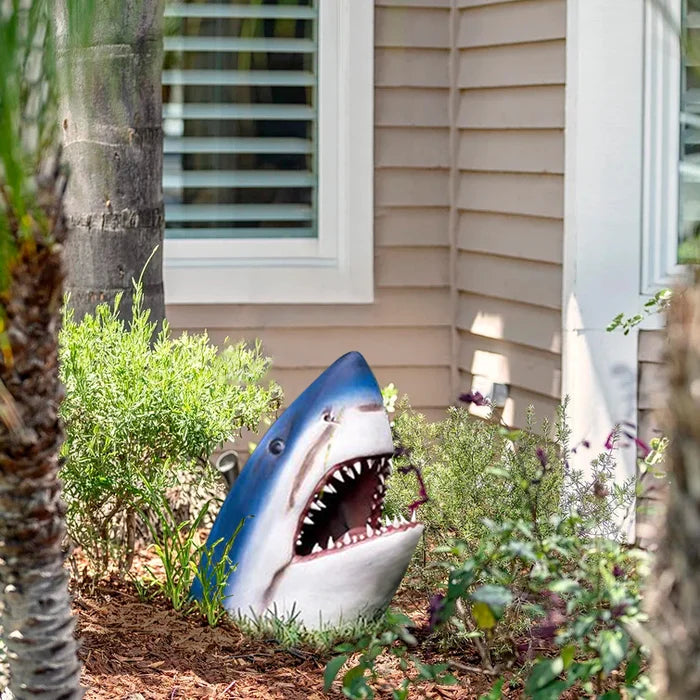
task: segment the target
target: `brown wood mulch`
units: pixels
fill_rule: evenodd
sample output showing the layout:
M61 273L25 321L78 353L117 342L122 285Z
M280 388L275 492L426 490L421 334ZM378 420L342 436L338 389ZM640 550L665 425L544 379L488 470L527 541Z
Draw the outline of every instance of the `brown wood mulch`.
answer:
M163 600L142 603L131 585L112 581L98 585L94 590L74 590L74 608L77 618L77 633L81 643L80 654L84 664L83 684L87 689L86 700L245 699L323 700L343 697L337 681L329 695L323 692L323 672L328 658L305 649L283 650L272 640L254 640L244 637L233 625L226 623L212 630L193 616L186 616L171 610ZM446 687L427 686L411 691L410 697L461 700L476 698L489 690L493 679L477 673L460 675L460 686ZM399 684L403 676L395 660L382 657L376 666L386 680L375 687L378 699L391 697L386 681ZM425 623L426 597L410 589L399 596L398 606L407 611L419 623ZM428 662L438 663L439 655L422 648L419 654Z

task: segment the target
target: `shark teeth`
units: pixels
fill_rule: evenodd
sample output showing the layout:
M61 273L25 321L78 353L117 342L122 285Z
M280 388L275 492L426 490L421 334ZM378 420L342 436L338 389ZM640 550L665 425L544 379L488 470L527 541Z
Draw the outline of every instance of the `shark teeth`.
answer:
M402 515L382 517L387 481L392 469L391 458L387 455L351 459L338 464L326 473L309 500L305 511L302 515L294 552L301 556L314 555L339 549L387 534L391 534L417 525L416 510L411 511L407 518ZM342 508L347 499L351 502L349 520L343 521ZM351 514L354 508L365 508L362 518ZM330 532L337 533L341 521L348 530L333 537Z

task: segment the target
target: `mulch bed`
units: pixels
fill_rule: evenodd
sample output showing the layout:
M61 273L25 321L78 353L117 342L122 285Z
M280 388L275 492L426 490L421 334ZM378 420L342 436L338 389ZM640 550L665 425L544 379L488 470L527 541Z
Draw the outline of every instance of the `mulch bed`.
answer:
M202 624L193 616L185 616L170 609L164 601L142 603L131 585L112 580L101 584L88 592L85 588L74 591L74 606L84 665L83 682L88 700L133 700L188 699L192 698L320 700L343 697L338 682L329 694L323 693L323 674L327 658L304 649L283 651L273 640L250 640L228 623L213 629ZM461 700L476 698L489 690L493 680L481 674L461 674L459 687L426 687L411 692L411 697L438 698ZM414 591L402 591L395 604L421 624L425 623L426 597ZM390 697L387 682L399 683L403 676L394 660L381 658L376 665L386 680L376 687L378 698ZM430 649L420 647L418 654L428 662L438 663L439 656L432 657Z

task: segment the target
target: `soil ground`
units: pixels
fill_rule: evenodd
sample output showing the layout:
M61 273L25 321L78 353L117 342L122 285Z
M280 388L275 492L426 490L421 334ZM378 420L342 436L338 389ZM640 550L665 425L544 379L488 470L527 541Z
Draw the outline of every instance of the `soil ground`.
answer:
M254 640L244 637L233 625L226 623L212 630L196 618L175 612L162 600L145 603L140 600L133 585L112 580L88 589L84 587L74 590L74 606L84 665L83 684L87 689L86 700L247 699L323 700L343 697L337 682L329 694L323 693L323 674L328 657L303 649L284 650L273 640ZM425 687L421 692L411 691L411 697L438 698L461 700L476 698L490 689L493 679L480 673L458 674L460 685L450 687ZM393 604L424 626L427 620L428 596L409 589L401 592ZM377 666L386 680L376 686L377 698L391 698L389 683L399 684L403 676L397 664L381 658ZM421 644L417 654L428 662L438 663L440 656L426 644ZM516 690L506 697L521 697Z
M186 700L204 698L214 700L336 700L344 697L338 680L328 694L323 691L323 673L332 654L321 654L305 648L284 649L273 639L252 639L243 635L233 624L226 622L215 628L210 628L196 616L177 613L161 596L145 603L140 599L134 584L114 578L96 584L86 576L71 582L84 670L82 680L88 700ZM471 672L453 671L459 682L456 686L423 685L411 689L409 697L451 700L476 700L491 689L494 679L480 671L478 653L462 649L454 654L461 664L475 670ZM425 663L445 662L445 653L436 648L435 639L427 634L429 593L423 591L426 587L406 578L391 606L413 618L419 643L413 653ZM395 658L384 655L375 662L381 680L374 685L377 699L391 698L391 688L398 687L404 676ZM146 565L157 576L163 572L159 562L148 550L140 553L135 563L135 574L143 578ZM521 683L511 678L503 688L503 700L523 697ZM570 700L582 697L575 688L562 696ZM540 646L537 653L552 651Z

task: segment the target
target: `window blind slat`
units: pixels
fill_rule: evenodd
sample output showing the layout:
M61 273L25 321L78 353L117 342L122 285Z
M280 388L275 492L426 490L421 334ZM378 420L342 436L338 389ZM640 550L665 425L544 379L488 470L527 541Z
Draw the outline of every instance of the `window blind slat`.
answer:
M317 14L315 8L307 6L259 5L249 5L199 4L170 3L166 5L164 13L166 17L188 18L261 18L302 19L314 19Z
M317 102L318 0L308 4L302 0L263 4L264 0L213 2L213 0L168 3L165 16L182 19L164 40L167 68L163 71L164 173L166 232L167 238L306 238L316 236L317 186Z
M300 221L311 220L313 215L312 207L304 205L276 204L264 204L260 205L248 204L165 204L165 211L166 221L178 222L193 221Z
M260 137L256 138L232 137L165 137L164 142L164 154L191 153L252 153L307 154L313 152L313 145L311 141L305 139Z
M175 239L205 239L210 238L219 239L242 238L315 238L315 229L307 227L290 227L238 228L194 228L166 228L168 238Z
M164 51L230 52L238 51L276 53L313 53L315 49L314 41L303 39L262 38L172 36L171 36L164 38Z
M242 86L253 85L276 86L310 86L315 85L315 77L311 72L289 71L264 71L210 70L164 70L162 74L162 82L166 85L201 85Z
M247 171L243 170L235 171L214 170L210 171L188 171L176 173L165 173L163 179L163 188L183 188L206 187L214 188L233 187L243 188L258 187L308 187L314 184L313 173L300 171L281 172L257 170L259 171Z
M246 119L289 120L305 120L312 121L315 117L315 110L311 107L305 105L283 104L196 104L168 103L163 105L163 117L177 119Z

